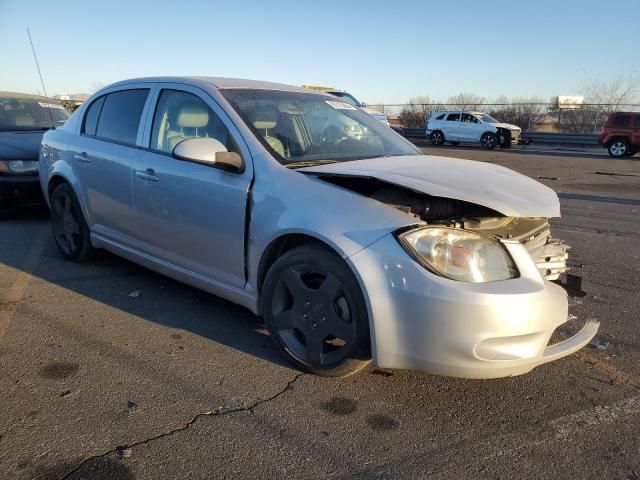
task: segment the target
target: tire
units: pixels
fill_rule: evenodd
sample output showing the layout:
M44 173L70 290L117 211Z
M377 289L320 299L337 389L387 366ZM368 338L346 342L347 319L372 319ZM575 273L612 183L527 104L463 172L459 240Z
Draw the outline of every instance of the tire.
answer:
M430 137L431 144L435 146L441 146L445 143L445 138L443 132L439 130L438 130L431 132Z
M495 148L497 146L498 142L498 138L495 133L490 132L486 132L481 136L480 143L482 148L490 150Z
M618 158L626 156L630 149L629 145L627 141L623 139L615 139L609 144L608 149L609 155L615 158Z
M62 254L66 259L77 263L81 263L91 259L95 254L95 250L90 241L90 234L79 203L73 190L69 184L61 183L54 190L50 198L52 229L55 241Z
M280 353L298 369L327 377L343 377L356 373L371 362L369 324L365 300L357 281L347 265L336 254L321 246L307 245L295 248L282 255L270 268L265 279L262 297L263 315L272 340Z

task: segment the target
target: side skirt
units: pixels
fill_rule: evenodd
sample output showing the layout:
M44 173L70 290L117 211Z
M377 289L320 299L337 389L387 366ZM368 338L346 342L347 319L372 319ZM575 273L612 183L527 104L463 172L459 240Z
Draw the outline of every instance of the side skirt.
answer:
M92 232L91 237L92 243L95 247L102 248L137 264L166 276L240 305L257 314L257 299L243 290L225 284L157 258L123 245Z

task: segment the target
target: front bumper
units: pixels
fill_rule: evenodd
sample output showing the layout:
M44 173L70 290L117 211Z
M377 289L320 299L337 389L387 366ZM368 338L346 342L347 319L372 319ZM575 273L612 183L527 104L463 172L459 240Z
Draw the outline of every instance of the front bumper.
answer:
M494 378L523 374L544 363L564 357L587 345L597 332L598 322L590 322L575 336L559 344L547 346L552 334L557 327L566 322L568 315L567 294L560 286L544 280L525 248L517 242L504 243L522 274L519 278L482 284L459 282L434 275L410 259L392 235L388 235L349 259L358 275L368 303L374 361L379 367L416 369L435 374L468 378Z
M0 175L0 208L3 209L12 207L38 205L44 204L44 199L39 180L38 174L32 175Z

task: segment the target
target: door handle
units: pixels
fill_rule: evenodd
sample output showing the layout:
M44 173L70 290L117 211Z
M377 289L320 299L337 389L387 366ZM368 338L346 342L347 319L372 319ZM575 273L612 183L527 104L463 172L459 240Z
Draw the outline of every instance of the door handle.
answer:
M83 152L79 154L75 154L74 158L80 162L85 163L90 163L91 161L88 157L87 153L85 152Z
M159 179L156 175L154 170L150 168L149 168L145 170L136 170L135 173L136 177L137 177L143 180L153 182L157 182L160 180Z

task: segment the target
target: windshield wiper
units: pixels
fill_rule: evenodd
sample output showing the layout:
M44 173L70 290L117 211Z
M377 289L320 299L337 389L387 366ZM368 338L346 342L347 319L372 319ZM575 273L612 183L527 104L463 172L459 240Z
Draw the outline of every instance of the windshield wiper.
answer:
M284 164L285 167L291 169L321 165L325 164L338 163L337 161L333 160L309 160L303 161L295 162Z

